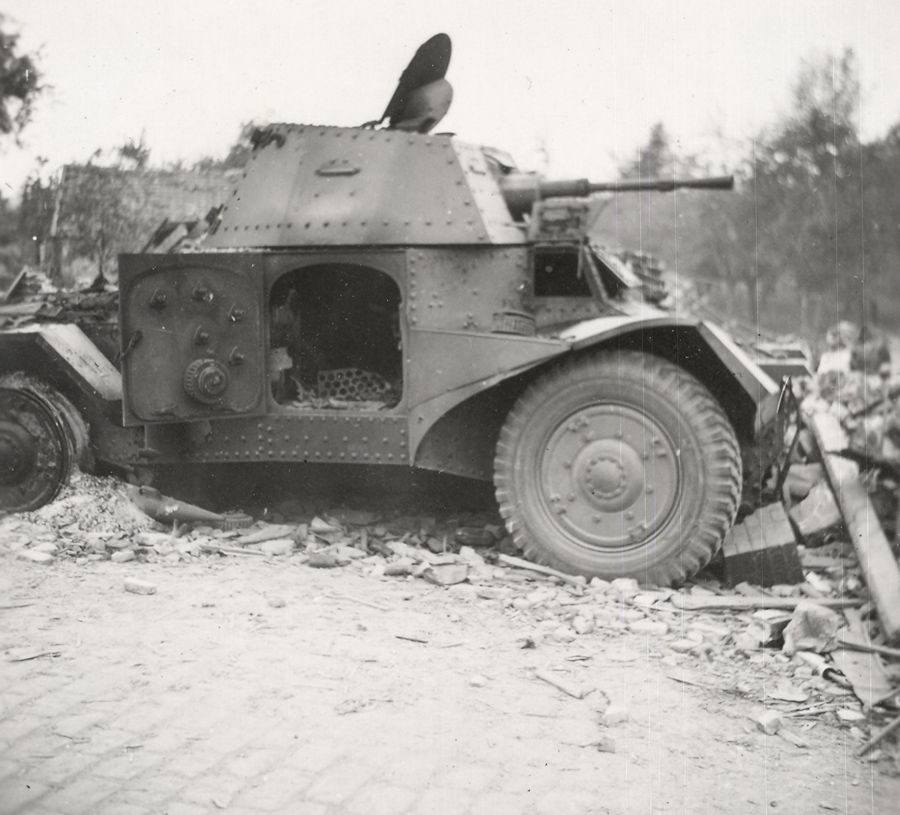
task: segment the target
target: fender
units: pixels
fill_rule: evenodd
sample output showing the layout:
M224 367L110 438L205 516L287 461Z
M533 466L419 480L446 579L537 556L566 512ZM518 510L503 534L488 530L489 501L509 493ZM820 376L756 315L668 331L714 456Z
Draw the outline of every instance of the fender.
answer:
M620 316L602 317L580 322L559 333L559 338L567 342L574 351L600 344L612 338L625 336L637 332L642 333L660 328L673 328L686 329L690 333L696 332L697 337L732 374L736 382L755 403L779 391L779 385L741 350L722 328L712 323L667 315L648 318L637 316ZM703 382L707 377L697 376Z
M417 466L489 480L496 437L506 412L533 376L554 359L596 348L608 348L638 350L663 356L693 374L708 388L726 411L740 439L749 443L760 436L760 414L768 404L779 399L779 386L736 345L721 328L709 323L657 312L651 317L617 315L581 321L551 335L532 338L524 354L503 372L484 377L473 377L416 405L410 418L411 461Z
M122 380L118 369L106 358L77 325L66 324L41 324L6 330L0 336L0 346L3 368L10 371L20 369L40 375L56 384L65 383L74 386L89 397L107 402L113 402L122 400Z

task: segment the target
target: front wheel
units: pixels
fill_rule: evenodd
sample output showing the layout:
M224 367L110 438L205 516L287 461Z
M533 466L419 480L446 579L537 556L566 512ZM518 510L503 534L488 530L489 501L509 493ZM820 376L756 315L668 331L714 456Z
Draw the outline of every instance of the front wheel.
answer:
M495 460L495 488L501 512L514 539L531 559L570 573L606 578L634 577L646 584L667 585L681 582L704 567L719 548L736 515L741 485L741 459L733 428L718 403L696 379L681 368L653 356L630 352L602 352L573 358L537 379L518 400L500 433Z

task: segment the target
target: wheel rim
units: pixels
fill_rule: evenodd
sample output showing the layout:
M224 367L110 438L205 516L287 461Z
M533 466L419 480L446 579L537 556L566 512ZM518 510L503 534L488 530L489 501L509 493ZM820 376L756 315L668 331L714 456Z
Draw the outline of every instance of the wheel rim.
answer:
M617 550L640 547L657 534L674 512L682 487L682 478L677 446L665 431L642 411L625 406L599 404L574 412L548 436L539 465L539 473L544 510L557 526L579 545L602 550Z
M7 511L25 511L39 507L53 499L59 491L68 472L70 459L65 431L55 409L36 396L24 391L0 388L0 508Z

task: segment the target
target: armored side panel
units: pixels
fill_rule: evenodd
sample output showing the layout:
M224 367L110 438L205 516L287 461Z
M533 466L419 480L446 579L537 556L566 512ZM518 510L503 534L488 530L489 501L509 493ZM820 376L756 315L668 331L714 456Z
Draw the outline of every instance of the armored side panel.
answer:
M120 256L120 320L123 351L124 420L126 425L144 422L177 421L236 414L255 415L265 412L264 388L266 364L263 345L262 260L258 255L198 255Z
M272 126L258 143L235 192L225 205L220 223L205 245L212 250L231 248L372 245L524 244L524 229L513 222L501 192L479 148L446 137L386 131L281 124Z

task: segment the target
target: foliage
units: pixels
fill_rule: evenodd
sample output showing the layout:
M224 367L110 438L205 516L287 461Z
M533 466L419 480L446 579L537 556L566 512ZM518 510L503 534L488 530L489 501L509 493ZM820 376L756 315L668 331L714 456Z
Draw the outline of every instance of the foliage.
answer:
M0 12L0 135L12 135L16 137L31 119L35 102L42 90L41 80L42 76L36 65L37 55L20 54L18 44L19 35L4 29L7 24L6 18Z
M653 209L648 210L641 235L653 236L670 264L677 257L680 269L705 281L719 280L733 303L735 292L745 291L748 310L743 314L753 326L775 328L773 314L791 311L793 322L779 327L817 334L841 318L862 322L873 319L900 318L900 298L891 285L892 272L900 266L900 200L896 193L900 180L900 123L883 139L867 144L860 143L857 119L860 93L855 56L849 49L838 57L826 56L803 63L794 83L790 109L775 125L749 142L743 165L737 168L738 188L732 193L679 194L674 214L653 219ZM625 167L625 173L648 175L667 164L680 173L697 160L675 157L662 126L655 126L646 145Z
M251 120L242 124L237 138L224 159L216 159L207 157L194 164L194 170L207 170L212 169L221 170L242 169L247 163L253 148L253 135L256 130L264 125Z

